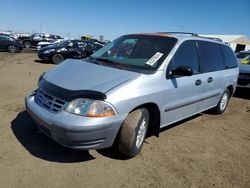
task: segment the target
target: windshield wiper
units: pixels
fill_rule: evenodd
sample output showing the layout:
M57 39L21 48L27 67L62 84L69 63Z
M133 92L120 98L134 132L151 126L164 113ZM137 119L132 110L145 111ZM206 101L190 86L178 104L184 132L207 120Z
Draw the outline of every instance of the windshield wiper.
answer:
M102 65L102 63L101 63L91 56L90 56L86 59L90 60L91 63L96 63L94 64Z
M113 60L102 58L95 58L95 60L100 61L106 62L107 63L111 63L115 65L119 68L124 70L125 68L125 67L121 65L122 64L118 62Z

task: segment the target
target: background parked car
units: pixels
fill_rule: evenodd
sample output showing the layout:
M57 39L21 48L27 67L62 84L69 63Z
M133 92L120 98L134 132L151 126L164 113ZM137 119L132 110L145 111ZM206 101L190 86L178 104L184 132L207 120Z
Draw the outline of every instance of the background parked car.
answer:
M25 48L29 48L33 46L37 46L38 43L42 41L54 41L58 39L63 39L63 38L57 35L53 35L40 33L37 33L32 35L27 37L27 36L22 37L18 38L21 39L23 42L23 44Z
M40 59L49 60L56 64L58 64L63 61L63 60L68 58L79 59L87 57L91 52L90 51L90 47L88 52L85 52L85 46L88 45L90 45L81 40L66 40L59 43L52 45L47 46L40 49L39 48L38 55L38 56Z
M102 48L104 45L100 43L96 42L95 43L89 42L88 41L84 47L84 49L82 53L82 57L84 58L88 57L94 53L98 50Z
M240 59L239 66L239 72L240 72L239 74L237 87L246 88L250 88L250 55L247 56L241 60Z
M23 49L23 45L21 40L10 37L4 35L0 35L0 50L3 51L8 51L12 53L14 53L22 50Z
M66 39L57 39L59 40L51 41L43 41L38 43L37 46L37 50L39 50L39 49L44 47L47 46L59 43L63 41L64 40Z
M238 60L240 60L250 55L250 50L246 51L243 51L236 53L236 56Z

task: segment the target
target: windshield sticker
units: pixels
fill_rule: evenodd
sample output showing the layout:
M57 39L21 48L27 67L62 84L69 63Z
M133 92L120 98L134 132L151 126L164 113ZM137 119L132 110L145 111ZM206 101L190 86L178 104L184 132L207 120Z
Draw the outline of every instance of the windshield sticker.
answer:
M158 52L152 56L146 63L147 65L154 66L154 65L163 55L163 53Z

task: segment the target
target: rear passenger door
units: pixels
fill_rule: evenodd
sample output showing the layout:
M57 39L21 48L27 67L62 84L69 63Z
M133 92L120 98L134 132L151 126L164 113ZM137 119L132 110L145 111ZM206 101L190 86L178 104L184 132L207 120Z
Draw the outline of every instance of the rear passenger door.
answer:
M192 76L171 76L166 79L164 84L165 84L166 91L164 101L164 111L162 117L163 117L162 122L163 126L170 124L177 121L185 118L194 114L199 110L200 102L202 99L202 92L203 88L202 83L202 75L200 74L199 61L197 42L189 40L190 41L184 41L177 50L168 66L167 71L167 75L171 74L171 71L176 69L179 66L187 66L191 67L194 73Z
M221 46L222 45L214 42L202 41L198 41L200 62L200 70L203 76L202 77L202 87L203 97L199 107L200 111L205 110L214 106L217 104L223 91L223 71L225 67L224 62Z

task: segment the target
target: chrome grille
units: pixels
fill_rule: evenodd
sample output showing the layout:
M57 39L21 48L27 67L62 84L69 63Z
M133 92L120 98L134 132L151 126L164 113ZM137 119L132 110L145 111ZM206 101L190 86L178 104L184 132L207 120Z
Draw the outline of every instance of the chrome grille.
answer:
M67 102L63 100L53 96L45 92L40 89L36 91L35 102L42 107L52 112L56 113L62 110L66 103Z

